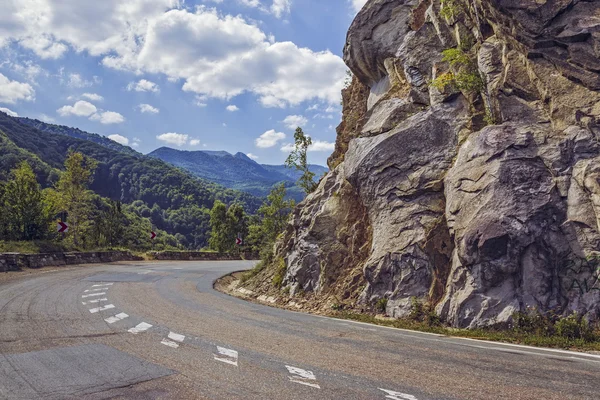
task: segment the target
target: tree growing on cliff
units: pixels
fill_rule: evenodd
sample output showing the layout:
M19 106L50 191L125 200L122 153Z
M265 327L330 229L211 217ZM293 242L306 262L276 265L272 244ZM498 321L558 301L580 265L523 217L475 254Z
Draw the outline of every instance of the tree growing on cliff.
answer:
M289 155L285 162L286 167L293 168L303 173L302 174L297 184L308 194L312 193L317 188L317 184L314 180L315 174L310 171L307 160L307 155L308 149L312 144L312 139L307 135L303 131L299 126L294 133L295 147L293 151Z

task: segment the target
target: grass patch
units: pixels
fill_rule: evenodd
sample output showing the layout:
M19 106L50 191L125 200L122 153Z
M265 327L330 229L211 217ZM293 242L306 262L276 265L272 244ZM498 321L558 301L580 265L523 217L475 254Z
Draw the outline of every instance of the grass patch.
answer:
M585 320L576 315L560 318L553 324L554 329L526 329L522 326L518 326L515 318L515 327L509 329L491 328L467 330L448 327L441 324L438 317L432 320L428 313L424 312L419 319L384 319L378 318L373 315L346 311L338 311L330 314L332 317L391 327L452 336L519 344L542 347L569 349L585 351L600 351L600 330L591 328ZM539 328L545 324L538 324Z
M242 284L246 282L257 275L262 271L265 269L266 265L264 261L259 261L254 268L246 272L241 276L240 281Z
M279 289L282 287L284 278L287 268L287 267L283 258L279 258L276 262L276 270L272 280L272 284Z

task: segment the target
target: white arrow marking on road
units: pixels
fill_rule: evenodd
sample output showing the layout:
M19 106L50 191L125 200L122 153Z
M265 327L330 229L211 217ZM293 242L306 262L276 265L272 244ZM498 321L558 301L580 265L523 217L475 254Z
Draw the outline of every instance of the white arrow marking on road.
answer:
M96 299L90 300L87 302L82 302L83 305L91 304L93 303L97 303L107 301L109 300L107 298L103 298L101 299Z
M143 332L147 330L153 326L147 323L143 322L142 322L135 327L128 330L129 333L135 334Z
M113 283L104 283L102 284L97 284L91 286L93 287L109 286L113 285Z
M107 288L96 288L94 289L89 289L84 291L84 293L93 292L101 291L103 290L107 290Z
M96 293L84 295L82 295L82 298L86 298L90 297L106 295L106 292L102 292L100 293Z
M163 339L161 342L161 344L166 345L173 348L178 348L179 346L179 344L170 340L166 339Z
M126 318L128 318L128 314L122 313L120 313L116 315L105 319L106 322L110 324L117 322Z
M291 382L297 383L316 388L320 388L319 384L316 381L316 377L313 372L294 367L285 365L291 375L293 376L288 377Z
M238 365L238 353L237 351L217 346L218 355L213 354L214 360L218 361L233 365L237 367Z
M112 304L108 304L108 305L101 307L93 308L89 310L91 314L92 313L97 313L101 311L105 311L106 310L115 308L116 307Z
M392 400L418 400L415 396L399 392L379 388L379 390L383 391L383 392L387 393L386 398Z

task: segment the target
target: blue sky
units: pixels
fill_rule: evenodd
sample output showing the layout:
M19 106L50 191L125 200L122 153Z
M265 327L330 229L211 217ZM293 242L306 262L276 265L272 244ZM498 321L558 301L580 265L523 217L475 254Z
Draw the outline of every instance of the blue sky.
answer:
M341 59L346 32L357 10L366 0L142 0L109 0L95 1L65 0L3 0L3 13L0 17L0 110L101 134L147 153L163 145L184 150L223 150L250 154L262 163L283 163L296 126L300 124L316 143L309 155L310 162L324 165L333 148L335 129L341 119L340 92L347 70Z

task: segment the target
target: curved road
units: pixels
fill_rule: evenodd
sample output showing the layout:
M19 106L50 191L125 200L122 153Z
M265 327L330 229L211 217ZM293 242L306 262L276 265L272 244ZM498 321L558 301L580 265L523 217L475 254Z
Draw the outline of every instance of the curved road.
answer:
M600 395L600 356L460 339L374 326L286 311L246 302L215 291L211 286L215 279L229 272L253 267L249 262L154 262L150 263L128 263L42 270L0 283L0 399L379 399L598 399Z

